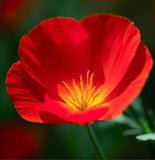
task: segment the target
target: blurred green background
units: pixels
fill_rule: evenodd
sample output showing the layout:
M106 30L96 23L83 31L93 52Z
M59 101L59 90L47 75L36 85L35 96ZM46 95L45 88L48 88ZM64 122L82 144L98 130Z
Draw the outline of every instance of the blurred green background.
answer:
M29 123L24 120L17 114L13 105L8 96L5 84L6 74L12 64L18 61L18 49L20 38L43 20L50 18L59 16L66 17L71 17L77 20L89 15L99 13L111 13L126 17L133 21L140 30L141 34L141 38L144 43L149 49L154 60L155 56L155 0L31 0L24 3L19 7L16 14L10 19L8 18L7 22L3 21L2 13L3 9L3 0L1 0L0 3L1 14L0 31L0 133L5 127L16 126L20 126L30 134L32 134L36 139L34 143L38 146L30 152L20 153L16 150L18 154L22 154L21 158L27 157L25 158L72 159L76 159L84 158L82 159L99 158L88 136L85 126L75 125L77 124L53 125L45 125ZM151 153L146 142L136 140L135 135L126 136L122 135L125 130L130 128L129 124L129 120L125 120L120 118L119 119L102 122L96 122L93 124L93 128L102 145L104 150L109 158L121 159L136 158L146 159L151 158ZM155 113L155 99L154 101L155 93L155 73L153 69L151 74L143 91L141 94L142 103L146 110L153 110ZM8 151L18 146L11 140L16 139L20 142L20 138L16 136L10 132L7 138L10 139L10 144L8 147L4 141L0 148L4 147ZM6 138L6 133L0 139ZM21 137L21 142L22 140L24 146L24 138ZM9 2L7 2L8 6ZM22 144L21 149L22 151Z

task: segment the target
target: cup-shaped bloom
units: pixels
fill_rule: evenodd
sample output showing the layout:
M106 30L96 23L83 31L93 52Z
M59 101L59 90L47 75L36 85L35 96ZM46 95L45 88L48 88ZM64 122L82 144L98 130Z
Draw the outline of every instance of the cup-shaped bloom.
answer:
M141 91L147 79L153 63L151 56L148 50L143 44L140 39L140 34L138 29L127 19L122 17L106 14L100 14L87 17L78 22L76 20L69 18L63 18L59 17L46 20L36 27L21 39L19 47L19 57L20 61L14 64L11 68L8 73L6 82L9 95L18 113L25 119L32 122L47 123L55 124L62 123L74 123L83 124L90 123L96 120L106 120L118 117Z

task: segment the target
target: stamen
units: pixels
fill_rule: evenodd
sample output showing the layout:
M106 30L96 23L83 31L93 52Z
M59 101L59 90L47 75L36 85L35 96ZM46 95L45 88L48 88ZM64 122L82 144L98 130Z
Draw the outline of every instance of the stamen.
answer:
M75 97L77 101L78 104L80 104L80 102L78 96L80 93L80 91L77 85L76 84L74 78L73 80L73 86L75 91L74 94L75 92Z
M72 100L75 101L76 101L75 93L74 90L71 89L68 84L63 81L62 82L66 87L67 88L71 95Z
M76 83L74 78L71 85L63 81L62 82L66 89L66 90L65 94L60 94L60 96L68 105L81 111L85 111L87 108L92 107L96 105L101 103L103 100L103 96L101 88L97 88L93 85L93 81L94 73L90 74L90 72L88 69L86 76L86 81L84 82L82 75L80 75L80 79L79 83Z

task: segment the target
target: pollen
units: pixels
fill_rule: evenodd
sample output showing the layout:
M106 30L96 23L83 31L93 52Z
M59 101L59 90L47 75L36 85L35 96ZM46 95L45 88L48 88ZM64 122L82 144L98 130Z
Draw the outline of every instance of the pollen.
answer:
M91 75L89 70L88 70L85 78L85 82L83 79L83 76L81 75L80 74L79 81L75 81L73 78L71 83L68 83L64 81L62 81L62 84L65 90L65 92L59 94L60 96L64 101L67 104L71 107L75 109L77 109L81 111L84 111L89 108L95 106L99 104L103 101L103 97L104 97L101 87L95 87L97 86L93 85L94 73L91 73Z

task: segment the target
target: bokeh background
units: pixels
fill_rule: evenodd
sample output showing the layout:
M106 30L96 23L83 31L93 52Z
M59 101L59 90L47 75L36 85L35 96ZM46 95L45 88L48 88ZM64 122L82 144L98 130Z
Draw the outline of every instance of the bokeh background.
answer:
M20 38L43 20L50 18L59 16L66 17L71 17L77 20L89 15L99 13L111 13L126 17L133 21L140 30L141 34L141 38L144 43L149 49L154 59L155 57L155 0L1 0L0 3L0 158L23 158L64 159L76 159L84 158L82 159L99 158L90 140L85 127L80 125L72 124L58 125L38 124L27 122L20 117L16 112L14 107L8 96L5 84L6 74L12 64L18 61L18 49ZM114 120L99 122L94 122L93 127L102 146L107 155L111 159L124 159L141 158L145 159L152 158L147 142L138 141L135 137L135 135L130 135L124 134L125 130L130 129L130 121L132 125L132 115L131 119L121 118ZM138 106L143 105L145 110L155 112L155 73L153 69L144 89L139 98L133 105Z

